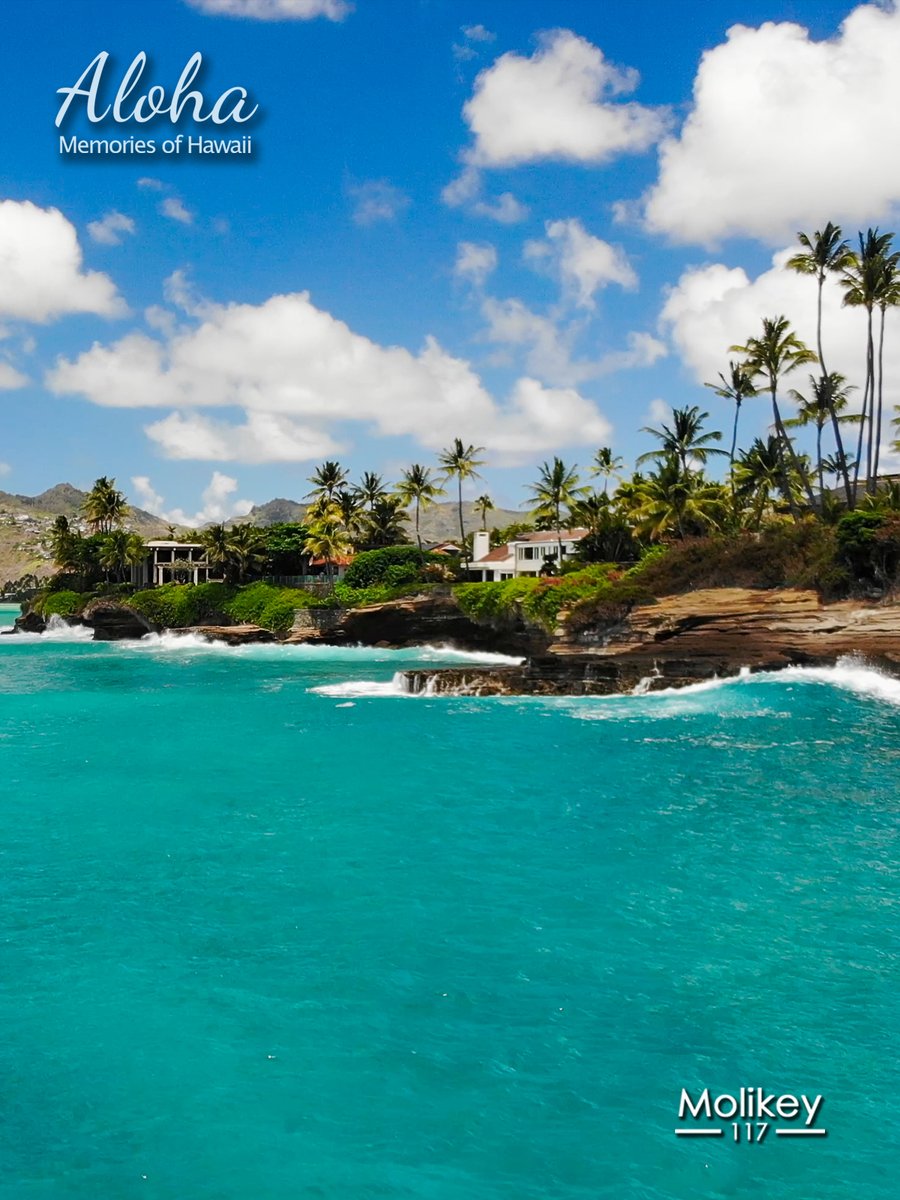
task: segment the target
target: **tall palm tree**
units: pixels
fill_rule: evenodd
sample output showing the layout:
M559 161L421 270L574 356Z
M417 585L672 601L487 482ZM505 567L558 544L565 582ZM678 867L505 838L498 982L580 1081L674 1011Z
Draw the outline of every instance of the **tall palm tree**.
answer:
M746 364L730 360L728 366L728 378L721 371L718 376L720 383L710 382L703 385L710 388L720 397L731 400L735 405L732 442L729 454L729 475L731 480L732 492L734 492L734 466L737 443L739 417L743 401L756 395L757 391Z
M752 514L751 528L759 529L765 511L774 495L781 491L783 496L783 468L781 452L778 438L770 434L765 441L757 437L749 448L738 456L735 463L735 485L737 502L742 506L749 505Z
M481 478L477 471L477 467L483 464L483 460L478 459L477 455L483 452L484 448L471 445L465 446L461 439L457 437L449 448L444 449L439 456L439 465L444 472L445 481L455 477L458 485L458 514L461 544L465 558L466 572L469 567L469 557L464 526L462 500L462 484L465 479Z
M315 506L332 501L337 491L343 488L349 476L349 472L336 461L332 460L327 460L317 468L307 481L314 486L305 498Z
M206 551L206 557L209 564L221 568L224 578L230 578L231 558L229 547L229 531L223 523L217 523L207 527L200 535L200 540Z
M432 474L431 469L419 464L414 464L404 471L398 487L398 492L406 505L415 504L415 530L416 540L420 555L424 558L420 529L420 512L439 496L446 493Z
M661 428L643 427L641 432L649 433L660 441L660 448L643 454L637 459L638 463L674 456L678 461L684 474L689 472L688 460L692 458L704 465L710 455L724 455L725 451L711 446L710 442L721 441L722 434L718 431L703 432L703 423L709 418L709 413L703 412L696 406L683 409L674 409L672 415L672 427L662 423Z
M351 544L355 545L360 542L364 535L366 513L363 501L356 489L342 489L335 492L333 499L321 506L320 517L325 516L341 525L346 533Z
M608 486L611 478L617 478L620 470L625 461L619 456L614 455L612 449L606 445L599 448L596 452L590 468L591 475L602 477L604 481L603 494L608 494Z
M495 507L491 498L488 494L483 494L475 499L475 509L481 513L481 527L482 531L486 530L487 511L492 511Z
M374 472L367 471L363 475L359 483L355 486L354 491L359 501L371 511L377 502L383 499L387 494L382 476Z
M531 494L531 506L533 514L537 519L551 517L557 533L558 545L557 569L561 569L563 556L561 532L562 526L561 513L563 506L571 508L582 497L586 495L589 489L580 485L577 466L568 466L558 457L554 457L552 464L545 462L541 465L538 480L527 488Z
M869 228L866 234L859 233L859 250L849 255L841 280L844 291L843 304L850 307L863 307L866 312L866 376L853 485L853 498L855 503L864 445L866 445L866 490L871 493L876 485L874 454L874 447L880 439L881 427L880 393L876 412L876 361L873 327L874 310L885 296L885 308L892 291L896 265L900 255L890 250L894 234L888 233L882 234L876 229Z
M873 476L876 488L879 471L883 415L883 354L886 311L888 307L896 307L900 302L900 272L898 268L900 254L894 253L885 258L878 296L878 304L880 315L880 322L878 352L878 388L875 420Z
M745 355L747 368L752 378L760 378L770 393L776 434L778 440L784 490L789 502L792 514L796 519L797 509L789 483L786 456L790 458L792 466L803 480L809 503L813 507L812 489L785 429L777 399L778 388L782 378L800 366L817 362L817 356L796 336L783 314L772 318L763 318L763 336L749 338L745 345L732 345L731 350Z
M124 494L116 488L114 478L100 477L95 483L83 502L83 511L89 526L94 533L107 534L115 527L122 524L128 515L129 509Z
M365 515L364 524L366 549L373 549L406 543L408 539L402 525L408 520L402 497L396 494L392 495L383 494L375 500Z
M851 416L842 415L849 401L849 393L855 388L847 385L845 377L839 373L833 372L819 376L809 375L810 393L807 397L792 388L789 394L798 405L797 416L785 422L786 427L802 427L813 425L816 430L816 466L820 498L824 493L824 464L822 450L822 435L825 424L832 419L839 424L858 419ZM843 447L838 448L838 462L842 461Z

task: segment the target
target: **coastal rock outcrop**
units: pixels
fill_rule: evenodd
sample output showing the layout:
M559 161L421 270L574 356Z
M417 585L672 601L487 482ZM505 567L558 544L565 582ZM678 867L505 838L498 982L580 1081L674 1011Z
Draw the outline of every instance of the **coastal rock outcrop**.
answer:
M231 646L273 643L279 640L274 633L254 624L225 626L202 626L186 627L168 631L178 636L197 635L208 641L221 642Z
M140 638L151 632L158 632L159 628L135 610L119 602L100 599L89 604L82 614L80 623L93 628L95 641L122 640Z
M890 674L900 675L900 603L864 604L853 600L823 604L815 592L797 589L762 590L725 588L697 590L636 607L621 621L578 628L563 623L559 639L520 667L472 667L435 672L409 672L409 690L487 695L506 694L607 694L681 686L749 670L773 670L792 665L832 665L841 657L857 655Z

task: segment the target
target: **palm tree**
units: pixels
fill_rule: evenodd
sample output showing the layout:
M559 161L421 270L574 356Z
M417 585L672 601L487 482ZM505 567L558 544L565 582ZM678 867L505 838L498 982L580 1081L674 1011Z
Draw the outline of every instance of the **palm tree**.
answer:
M376 473L367 471L363 475L359 484L355 486L354 491L358 500L371 511L375 504L386 496L387 492L384 486L383 478Z
M248 523L234 525L228 533L226 543L228 562L238 583L243 583L251 572L263 566L267 562L268 554L263 531Z
M225 578L230 578L232 561L229 546L229 532L223 523L211 525L201 533L200 540L206 550L206 558L210 565L220 567Z
M108 534L115 527L122 524L128 515L129 511L124 494L115 488L115 478L99 477L83 502L83 509L88 525L94 533Z
M600 476L604 479L603 495L608 494L608 486L611 478L618 478L619 472L625 461L619 456L614 455L610 447L602 446L596 452L590 470L591 475Z
M640 500L636 513L636 532L653 540L659 540L674 529L680 538L686 537L689 530L705 531L717 527L726 509L723 486L706 481L701 473L685 469L677 454L672 453L664 457L659 466L641 485Z
M404 471L398 487L398 492L406 505L415 504L415 528L416 540L420 555L424 558L420 530L420 512L439 496L445 494L444 490L433 477L430 468L414 463L410 468Z
M308 477L308 482L313 485L312 491L307 494L306 499L313 502L314 506L320 504L324 501L329 503L333 500L335 493L343 487L350 473L336 461L328 459L316 469L312 476Z
M874 445L880 441L881 427L881 397L879 389L877 417L876 412L876 362L873 331L873 315L876 305L880 307L883 299L886 307L893 293L895 270L899 255L890 251L893 233L880 234L877 229L869 228L865 236L859 232L859 250L849 255L841 281L844 288L844 305L866 309L866 376L853 486L853 498L855 502L862 457L863 443L866 442L866 490L871 493L875 489Z
M710 455L725 455L724 451L710 446L711 442L720 441L722 436L720 431L702 432L704 421L708 419L709 413L700 411L698 406L682 409L673 409L673 427L662 424L660 429L644 426L640 432L649 433L660 441L660 448L642 455L637 459L638 463L672 456L676 457L684 474L689 472L688 460L692 458L704 465Z
M481 513L481 527L482 531L486 530L487 511L492 511L495 507L491 498L488 494L483 494L476 499L474 503L476 510Z
M541 465L539 478L536 483L529 486L532 502L531 506L533 515L536 519L544 519L552 517L553 525L557 532L558 544L557 570L561 569L563 553L561 531L561 511L563 506L570 507L574 506L580 498L586 495L589 489L580 485L576 466L568 467L559 457L554 457L552 465L546 462Z
M365 516L365 543L367 550L405 543L409 541L402 525L408 520L401 495L383 495L376 499Z
M730 360L728 367L728 377L719 372L719 383L706 383L705 386L713 389L716 395L734 402L735 410L732 441L729 455L731 486L734 493L733 475L738 432L738 426L741 407L744 400L755 396L757 392L746 364Z
M145 553L145 546L143 540L139 535L120 529L114 529L104 536L99 553L99 562L104 569L115 571L120 582L125 582L126 569L141 562Z
M355 545L364 537L365 511L362 500L357 490L344 489L336 492L331 502L322 504L320 516L325 515L343 527L351 543Z
M817 309L817 353L822 372L826 373L822 339L822 299L824 283L828 272L842 272L847 268L852 257L847 241L842 239L842 228L829 221L822 231L816 231L811 237L802 231L796 236L805 250L792 256L785 265L797 273L815 276L818 290Z
M817 362L817 357L795 334L784 316L780 315L772 318L763 318L763 332L761 337L750 337L745 345L733 345L730 350L746 355L746 366L752 378L761 378L770 392L776 433L779 443L784 491L788 499L792 514L796 519L797 509L789 484L785 452L789 456L793 467L803 480L809 503L813 506L812 488L785 430L777 400L778 386L784 376L800 366Z
M350 547L347 535L336 520L327 517L316 521L311 525L303 548L311 557L323 559L326 567L326 576L329 586L333 584L333 569L335 561L348 553Z
M900 305L900 273L898 269L900 254L894 253L885 258L878 296L878 304L880 315L880 322L878 352L878 390L874 440L875 440L873 475L876 488L879 471L883 414L883 351L886 308Z
M824 464L822 452L822 435L825 424L831 419L838 423L859 420L855 417L839 415L847 408L850 391L855 390L852 386L847 386L845 377L838 372L817 376L809 375L810 393L808 398L793 388L789 393L798 405L797 416L785 422L786 427L803 427L814 424L816 431L816 465L820 498L824 493ZM838 451L839 456L843 455L842 446Z
M477 467L483 464L483 460L478 459L477 455L483 452L484 448L471 445L465 446L461 439L456 437L451 447L444 449L439 455L439 465L444 472L445 482L454 477L458 480L458 513L461 544L465 559L466 572L469 568L469 557L464 526L462 500L462 485L464 480L469 479L481 478L477 471Z
M753 517L751 524L753 528L759 529L764 512L774 494L783 489L782 459L778 438L770 434L765 441L757 437L749 448L740 454L735 463L735 485L737 502L743 506L750 504Z

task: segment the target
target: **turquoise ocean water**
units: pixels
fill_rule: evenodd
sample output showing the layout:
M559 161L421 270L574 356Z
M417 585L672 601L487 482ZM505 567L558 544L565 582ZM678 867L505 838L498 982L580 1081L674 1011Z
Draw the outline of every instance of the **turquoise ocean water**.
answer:
M895 1197L899 1139L894 1111L900 1019L897 816L900 779L900 685L857 666L732 681L672 694L601 699L507 700L401 697L391 678L403 666L457 661L443 652L264 647L230 650L163 638L132 644L92 644L65 630L44 637L0 638L0 884L3 893L0 938L0 1196L14 1200L282 1200L288 1198L405 1200L677 1200ZM674 1137L680 1089L821 1093L827 1138L768 1138L760 1145Z

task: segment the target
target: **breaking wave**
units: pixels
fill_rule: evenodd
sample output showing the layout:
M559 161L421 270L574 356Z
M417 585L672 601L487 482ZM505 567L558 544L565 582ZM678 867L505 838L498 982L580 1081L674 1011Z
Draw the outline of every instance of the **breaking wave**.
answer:
M11 646L19 645L49 643L80 643L93 641L93 629L82 625L70 624L57 614L52 614L48 620L44 633L24 633L4 634L0 641L0 645L7 644Z

